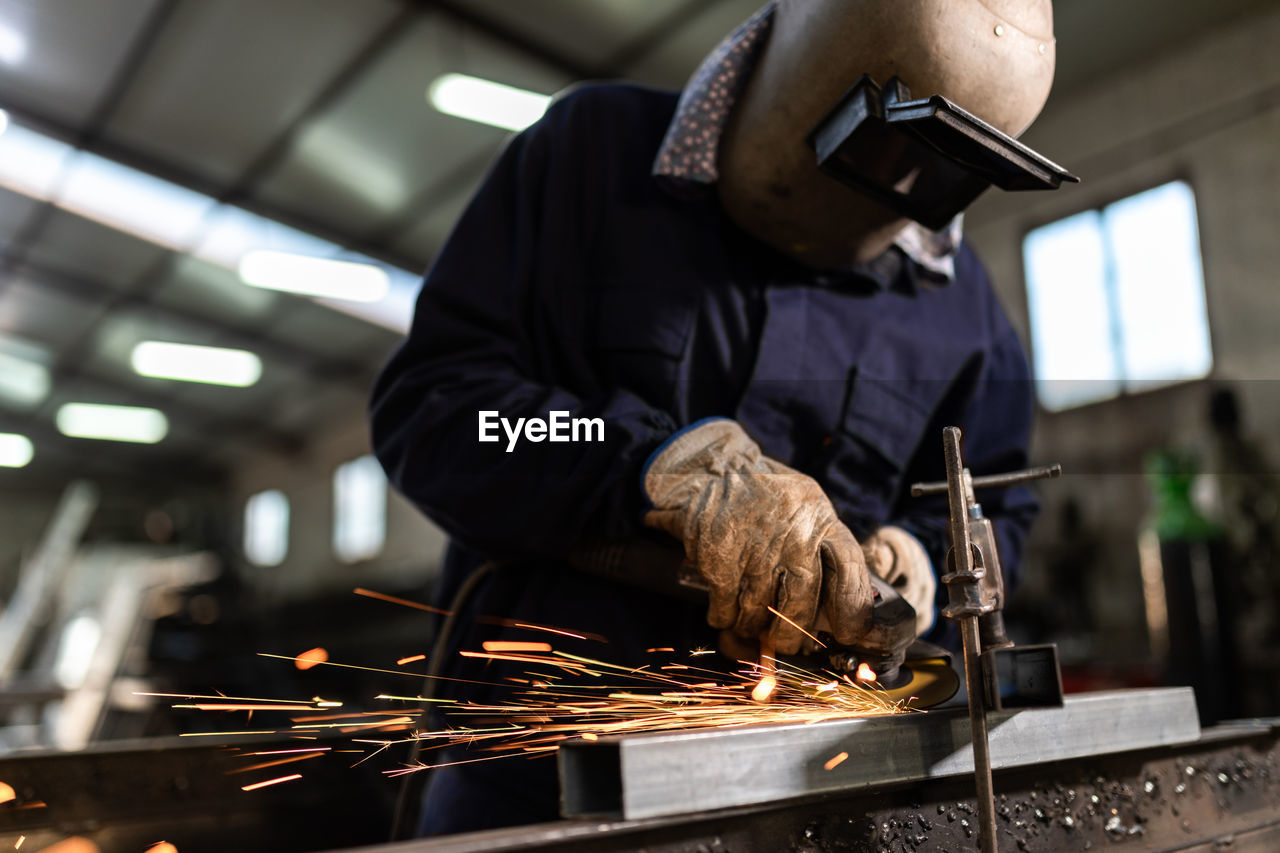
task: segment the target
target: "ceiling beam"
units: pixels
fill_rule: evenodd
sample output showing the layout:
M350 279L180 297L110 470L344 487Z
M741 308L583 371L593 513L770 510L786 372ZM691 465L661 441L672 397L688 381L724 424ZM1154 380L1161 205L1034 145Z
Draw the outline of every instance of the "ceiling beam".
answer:
M710 6L705 0L690 0L667 14L627 43L601 66L590 66L571 59L538 42L512 26L475 10L455 0L409 0L423 10L437 9L493 38L529 55L577 80L615 78L623 75L630 66L687 25ZM391 246L439 205L473 185L478 180L494 156L490 151L484 151L471 158L442 179L418 191L401 210L368 235L368 239L380 245Z
M688 0L639 33L604 63L597 65L580 62L529 36L517 27L496 17L477 10L459 0L409 0L422 10L439 10L461 22L536 59L541 62L565 73L576 80L613 78L624 74L631 65L681 29L720 0Z
M216 336L253 339L253 349L264 361L288 364L319 384L343 384L358 390L368 389L371 385L378 366L339 357L320 356L297 347L271 339L259 329L243 327L227 323L205 314L172 306L162 306L140 295L125 293L109 305L112 310L140 309L154 312L161 320L208 329ZM114 293L113 289L104 284L59 270L47 264L28 259L12 271L14 275L27 276L42 287L73 299L82 300L107 310L102 300L103 293ZM388 343L399 336L387 330ZM350 323L365 323L353 318ZM285 296L287 301L297 298Z
M517 28L496 18L479 12L457 0L409 0L411 6L421 11L438 10L486 35L504 43L576 79L587 79L600 76L603 69L578 62L533 39Z
M418 269L419 264L416 260L397 253L384 246L360 241L349 234L342 233L304 213L288 210L248 195L231 195L226 187L174 164L104 138L98 138L78 146L84 150L198 193L231 203L248 211L326 240L349 250L363 254L387 264L410 270ZM7 96L0 107L10 114L14 121L69 144L77 145L78 132L75 128L35 105ZM22 234L12 242L17 243Z
M31 440L35 454L28 467L13 472L0 470L0 484L15 473L22 477L21 484L24 491L32 487L33 482L63 485L70 480L85 476L144 482L172 483L176 479L186 484L219 482L228 475L227 466L184 451L175 451L165 446L163 441L154 446L67 437L46 423L18 423L10 416L0 413L0 431L21 433Z
M184 431L204 433L215 436L220 443L247 439L264 444L269 449L290 453L300 451L306 444L304 436L270 427L258 419L225 415L216 408L199 406L145 386L128 382L94 367L91 359L74 369L53 369L53 382L82 381L100 390L112 404L143 406L162 410L174 425ZM53 414L47 402L24 415L9 418L21 427L40 422L52 423Z

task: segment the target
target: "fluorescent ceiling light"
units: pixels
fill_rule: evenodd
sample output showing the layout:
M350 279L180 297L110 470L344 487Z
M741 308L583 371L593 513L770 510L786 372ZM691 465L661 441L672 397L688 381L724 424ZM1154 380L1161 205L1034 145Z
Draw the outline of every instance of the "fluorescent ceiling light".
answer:
M17 124L10 123L6 131L0 138L0 185L13 191L41 201L49 201L64 162L75 151L71 146Z
M68 403L60 407L56 415L58 430L69 437L101 439L151 444L161 441L168 432L168 421L163 413L155 409L138 407L81 403Z
M206 230L192 252L194 256L234 271L248 253L259 250L266 250L318 257L332 257L341 251L337 245L307 233L232 205L220 205L206 221Z
M25 59L28 49L27 39L19 32L9 25L0 23L0 63L7 65L17 65Z
M4 351L5 339L0 335L0 402L24 409L37 405L48 395L51 383L49 370L44 364Z
M340 299L361 302L376 302L386 296L389 288L389 278L384 270L371 264L342 261L275 251L257 250L249 253L239 262L239 273L242 281L253 286L332 299Z
M23 467L30 462L34 454L32 443L27 437L19 434L0 433L0 467L18 468Z
M385 264L294 228L114 162L77 149L17 123L0 136L0 186L173 250L190 252L193 256L234 272L255 252L302 256L309 261L346 261L301 284L293 272L276 285L265 281L256 285L315 297L327 307L400 332L407 331L422 276ZM389 296L388 305L372 304Z
M389 329L407 332L408 319L412 318L422 278L421 274L415 274L393 267L386 269L390 285L387 293L380 301L365 303L320 298L316 301L329 307Z
M540 119L552 97L463 74L449 73L436 78L429 86L427 92L428 99L437 110L450 115L514 131L522 130Z
M150 377L237 387L247 387L256 383L261 376L262 370L261 360L256 354L244 350L145 340L134 347L131 357L131 363L135 371L141 375Z
M0 136L4 133L8 126L9 122L9 117L7 112L3 110L0 110Z
M202 220L217 203L212 197L191 191L166 181L81 150L71 163L60 190L52 201L61 208L173 250L186 250Z

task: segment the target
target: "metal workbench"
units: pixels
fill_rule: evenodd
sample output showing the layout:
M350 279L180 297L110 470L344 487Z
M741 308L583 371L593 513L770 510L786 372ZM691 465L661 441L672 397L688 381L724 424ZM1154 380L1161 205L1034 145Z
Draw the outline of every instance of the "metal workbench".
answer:
M359 849L363 853L466 853L515 851L692 853L849 851L853 853L976 850L972 776L966 775L964 725L946 711L914 718L844 721L843 741L830 726L763 727L774 731L717 732L725 755L709 761L705 732L626 739L626 744L591 752L600 759L581 779L600 779L619 772L625 789L628 757L660 748L671 758L664 771L642 763L630 767L640 785L633 812L691 795L700 811L623 820L590 818ZM1120 848L1173 851L1280 851L1280 721L1249 721L1202 731L1185 716L1185 688L1069 698L1068 709L1043 709L993 717L992 734L999 848L1012 853ZM836 770L795 773L838 747L851 754ZM707 805L740 798L743 789L769 797L750 805ZM669 798L644 779L673 781L682 778ZM863 724L864 749L848 739L850 724ZM1066 728L1049 725L1050 713L1068 713ZM763 757L783 743L789 751L771 763ZM626 802L625 792L606 792L603 803ZM891 765L897 768L881 783L870 778ZM794 754L806 737L815 748L808 754ZM845 776L830 783L830 774L847 765ZM904 724L899 732L886 734L884 724Z

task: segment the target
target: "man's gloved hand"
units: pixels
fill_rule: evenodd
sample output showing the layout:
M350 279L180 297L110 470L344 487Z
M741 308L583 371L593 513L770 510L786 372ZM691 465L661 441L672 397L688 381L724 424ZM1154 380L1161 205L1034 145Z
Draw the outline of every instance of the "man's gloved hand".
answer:
M655 508L646 514L645 523L681 539L687 556L710 585L709 625L749 638L760 636L779 653L796 654L805 638L801 631L767 611L770 605L810 632L821 608L838 643L854 644L870 625L872 594L863 551L815 480L765 456L736 421L724 419L706 422L678 435L651 460L644 476L644 490Z
M898 527L886 526L878 529L863 541L863 550L868 568L897 589L899 593L916 610L916 637L922 636L932 626L935 617L934 608L936 588L936 580L930 559L921 544L915 537Z

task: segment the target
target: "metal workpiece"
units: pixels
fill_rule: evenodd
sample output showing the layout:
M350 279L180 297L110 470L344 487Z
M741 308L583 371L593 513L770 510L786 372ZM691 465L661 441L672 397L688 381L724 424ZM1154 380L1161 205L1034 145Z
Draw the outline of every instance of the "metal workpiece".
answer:
M792 799L831 792L884 789L890 786L952 776L971 776L974 768L968 717L963 708L926 713L850 719L806 725L776 725L605 738L564 744L559 753L563 813L567 816L610 815L629 819L681 814ZM1063 707L992 713L988 717L991 766L997 769L1194 741L1200 732L1193 694L1189 687L1086 693L1068 697ZM849 758L827 770L828 761L844 751Z
M1275 720L1209 728L1193 743L1128 751L997 770L997 840L1000 853L1061 853L1065 851L1160 851L1164 853L1270 853L1280 850L1280 731ZM359 853L617 853L642 850L651 853L967 853L975 848L977 825L971 779L957 776L761 805L638 820L579 819L364 848Z
M105 741L77 751L34 749L0 753L0 780L12 787L14 799L0 807L0 849L40 851L72 836L82 836L97 847L73 848L109 851L144 851L164 838L184 853L217 853L274 850L314 850L337 845L352 846L385 839L392 788L373 761L353 769L351 756L334 753L350 744L346 736L321 735L319 740L302 741L290 736L263 737L231 733L218 737L162 738L132 741ZM297 749L304 745L335 750L300 763L245 772L245 768L274 757L250 758L248 753ZM301 779L246 792L242 786L287 774L290 767L300 767Z

